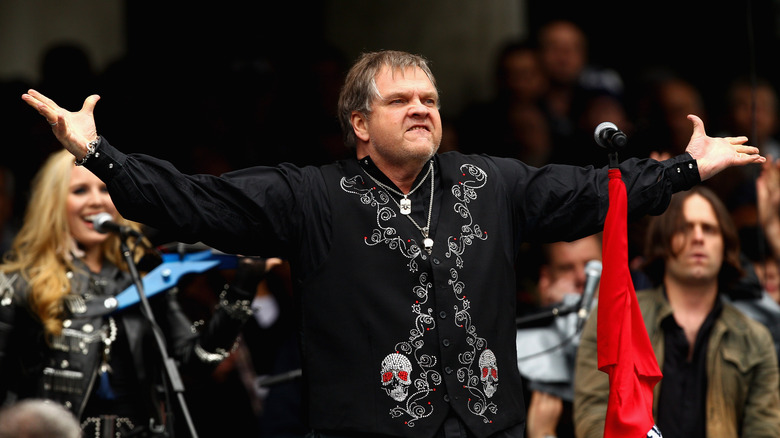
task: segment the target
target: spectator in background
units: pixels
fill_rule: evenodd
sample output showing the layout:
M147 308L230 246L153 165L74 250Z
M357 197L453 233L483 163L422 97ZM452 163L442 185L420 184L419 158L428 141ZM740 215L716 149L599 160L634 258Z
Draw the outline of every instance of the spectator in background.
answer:
M574 438L572 414L574 366L579 337L578 314L574 312L556 318L550 323L541 327L519 328L517 337L519 370L526 380L529 396L527 420L527 438L540 438L555 436L562 438ZM540 269L538 291L541 315L552 306L578 308L587 282L586 266L591 260L601 261L601 233L570 242L557 242L543 245L542 250L545 260Z
M747 272L730 298L732 303L745 314L765 325L773 336L776 351L780 359L780 270L778 264L780 260L780 173L778 160L769 160L763 165L762 171L755 183L757 200L755 224L743 225L739 230L740 240L743 250L743 268Z
M679 123L678 117L684 117L688 114L702 114L702 118L707 124L708 120L707 111L699 91L693 84L671 73L661 72L653 75L645 81L639 92L635 105L636 115L635 134L631 139L631 149L637 149L637 153L658 158L673 156L683 150L690 138L690 133L688 128Z
M637 296L649 337L664 378L655 388L654 419L664 438L689 437L780 437L780 382L777 359L771 336L765 327L720 299L741 274L737 231L724 205L712 190L702 186L697 186L688 191L675 194L666 212L652 219L647 237L647 273L657 288L638 292ZM595 311L587 322L577 355L574 410L577 437L603 437L610 378L597 367L596 335L597 319Z
M727 95L728 108L724 125L723 135L732 135L736 132L744 132L766 157L776 159L780 158L780 145L776 137L778 125L777 95L774 86L765 79L759 78L754 81L746 78L736 78L730 86ZM761 172L760 166L747 166L738 170L729 169L706 183L714 189L724 201L731 212L738 228L751 227L760 227L757 217L756 179ZM745 131L736 131L741 128Z
M582 109L588 106L583 102L588 100L593 92L598 91L618 95L623 95L623 81L619 74L613 70L595 66L589 61L587 36L576 23L566 20L553 20L543 25L537 35L541 64L548 82L548 87L542 99L543 107L549 118L553 136L553 142L557 153L564 154L576 132ZM557 152L558 149L563 149L563 152Z
M780 143L777 138L778 128L778 98L777 93L772 83L763 78L759 78L755 82L747 78L738 78L730 85L727 97L728 111L726 125L729 132L733 134L737 132L745 133L751 138L751 143L758 147L762 155L780 159Z
M541 66L537 50L533 45L524 41L511 41L501 48L496 60L494 75L495 91L490 101L472 103L460 113L456 128L459 150L468 153L484 153L498 156L519 158L531 165L542 165L548 162L551 145L549 126L540 106L540 100L547 87L547 81Z

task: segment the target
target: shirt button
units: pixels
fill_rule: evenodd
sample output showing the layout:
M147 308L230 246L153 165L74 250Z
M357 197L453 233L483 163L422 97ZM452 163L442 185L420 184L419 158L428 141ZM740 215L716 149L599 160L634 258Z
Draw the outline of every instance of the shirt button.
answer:
M449 394L445 394L443 397L443 399L445 402L449 402L450 400L449 396L447 395Z
M446 347L450 346L450 341L448 339L444 339L442 342L442 344Z
M444 311L440 311L439 315L441 319L446 319L447 315L448 314Z
M444 368L445 373L449 375L450 373L451 375L453 371L451 367L448 366Z
M432 258L432 262L437 265L439 265L441 263L439 259L435 258Z

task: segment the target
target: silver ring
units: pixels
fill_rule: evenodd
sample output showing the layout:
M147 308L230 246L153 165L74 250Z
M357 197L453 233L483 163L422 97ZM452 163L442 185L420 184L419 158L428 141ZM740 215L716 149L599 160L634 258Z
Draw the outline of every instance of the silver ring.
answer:
M53 123L50 123L50 126L53 127L57 125L58 123L58 121L57 121Z

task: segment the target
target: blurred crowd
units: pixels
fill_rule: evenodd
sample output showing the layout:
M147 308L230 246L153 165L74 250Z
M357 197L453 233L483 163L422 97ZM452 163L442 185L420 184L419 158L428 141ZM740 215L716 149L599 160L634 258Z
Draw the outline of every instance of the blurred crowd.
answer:
M0 251L5 252L21 222L31 179L47 155L61 148L40 116L24 108L19 96L32 86L55 99L64 107L75 111L87 95L97 93L103 97L95 112L102 135L128 152L149 152L172 161L185 172L217 174L252 165L271 165L287 161L300 165L320 165L347 156L336 116L336 99L350 61L334 47L315 47L289 66L287 58L244 54L223 65L192 64L160 76L158 67L124 59L97 73L81 47L61 44L45 53L39 82L8 81L1 84L0 101L7 126L4 151L0 160ZM455 117L447 117L440 154L452 150L516 158L536 167L556 163L601 167L607 164L607 154L592 140L595 127L606 120L615 123L630 139L620 157L662 158L682 153L693 131L687 114L697 114L713 136L745 136L769 158L780 158L777 95L770 78L737 78L723 86L721 112L707 108L694 80L677 75L673 69L648 72L642 77L624 78L621 72L589 62L587 35L571 21L552 21L527 40L506 42L490 68L494 75L494 96L468 105ZM260 436L276 438L302 436L306 432L296 415L300 410L297 383L293 373L299 366L295 340L294 302L285 260L273 264L256 297L258 311L243 331L239 350L214 373L212 381L187 381L187 397L203 437L229 433L226 424L244 430L256 428ZM761 167L733 168L704 183L725 203L737 228L745 262L763 290L780 301L780 274L762 223L757 186ZM533 242L525 245L518 259L518 316L526 316L562 300L566 292L582 293L584 263L600 255L600 240L585 247L550 247ZM216 272L186 281L178 298L192 320L207 318L225 275ZM633 269L641 266L646 225L644 220L629 224L629 253ZM155 132L139 132L133 128L138 118L159 120ZM560 437L572 432L570 420L561 422ZM159 245L171 244L162 236L153 236ZM648 286L637 273L636 288ZM199 68L198 75L187 75L187 68ZM146 100L164 101L165 105L149 105ZM767 183L780 184L775 177ZM230 418L215 423L213 418Z

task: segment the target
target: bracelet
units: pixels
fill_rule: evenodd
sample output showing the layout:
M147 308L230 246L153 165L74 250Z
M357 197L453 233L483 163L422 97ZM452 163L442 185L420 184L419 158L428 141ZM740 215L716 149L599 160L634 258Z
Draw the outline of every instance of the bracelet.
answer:
M230 352L220 348L216 348L216 352L212 353L205 350L200 344L201 343L196 343L194 349L196 355L202 362L209 363L216 363L220 362L230 356Z
M80 166L84 165L89 158L95 153L97 146L100 140L100 136L97 136L95 139L87 143L87 151L86 155L82 158L74 161L75 166Z
M244 322L253 314L253 310L251 307L252 300L246 299L245 300L239 299L235 299L233 302L229 301L227 297L230 287L227 283L220 294L217 308L223 309L230 318Z

